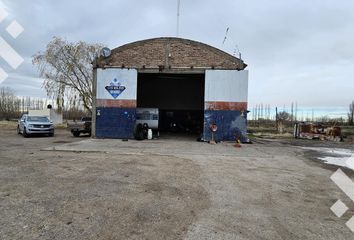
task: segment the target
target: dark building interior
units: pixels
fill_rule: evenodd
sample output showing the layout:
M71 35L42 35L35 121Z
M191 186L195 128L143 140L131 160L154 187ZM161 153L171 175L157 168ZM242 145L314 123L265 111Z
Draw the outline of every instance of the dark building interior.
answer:
M137 108L159 108L159 130L162 132L168 132L200 134L203 130L204 112L204 93L205 79L204 74L177 74L155 73L138 73L137 90Z

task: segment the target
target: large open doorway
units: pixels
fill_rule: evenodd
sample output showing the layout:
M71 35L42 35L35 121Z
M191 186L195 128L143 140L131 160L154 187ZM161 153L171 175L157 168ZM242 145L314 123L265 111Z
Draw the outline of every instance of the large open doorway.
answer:
M137 90L137 108L158 108L159 112L159 120L158 129L162 137L174 135L185 136L198 136L203 132L204 110L204 98L205 74L177 74L155 73L138 73Z

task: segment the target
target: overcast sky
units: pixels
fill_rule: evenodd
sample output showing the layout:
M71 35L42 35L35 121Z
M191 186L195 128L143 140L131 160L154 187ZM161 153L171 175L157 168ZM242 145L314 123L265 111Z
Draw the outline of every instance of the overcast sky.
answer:
M253 0L248 1L232 0L181 0L180 29L180 37L203 42L233 54L237 45L242 53L242 57L248 65L249 74L249 101L251 105L260 103L283 106L295 101L302 106L347 106L354 98L354 1L348 0ZM70 41L82 40L93 43L101 43L109 47L114 48L126 43L149 38L171 36L176 36L176 18L177 0L153 0L147 1L129 0L75 0L0 0L0 3L10 15L0 23L0 35L18 51L25 61L18 69L14 70L0 57L0 66L11 74L0 86L9 86L16 90L17 94L39 97L45 97L37 71L31 64L31 56L39 51L43 51L47 43L55 36L63 37ZM26 29L15 41L5 30L12 20L16 20ZM229 26L227 40L222 44L226 30Z

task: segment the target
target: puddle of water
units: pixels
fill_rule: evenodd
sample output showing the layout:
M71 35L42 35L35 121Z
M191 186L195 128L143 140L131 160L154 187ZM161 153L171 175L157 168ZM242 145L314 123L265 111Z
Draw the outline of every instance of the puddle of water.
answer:
M337 148L326 148L318 147L320 148L308 147L302 147L302 149L311 150L316 151L322 153L322 155L329 155L331 156L327 156L317 157L317 158L327 164L330 164L335 165L341 167L345 167L354 170L354 152L353 150Z

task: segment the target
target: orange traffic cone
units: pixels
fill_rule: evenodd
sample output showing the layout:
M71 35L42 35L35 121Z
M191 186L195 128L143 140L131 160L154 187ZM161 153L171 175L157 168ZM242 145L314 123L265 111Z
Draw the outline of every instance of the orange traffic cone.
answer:
M241 140L237 139L235 145L233 146L240 148L241 146L240 141Z

